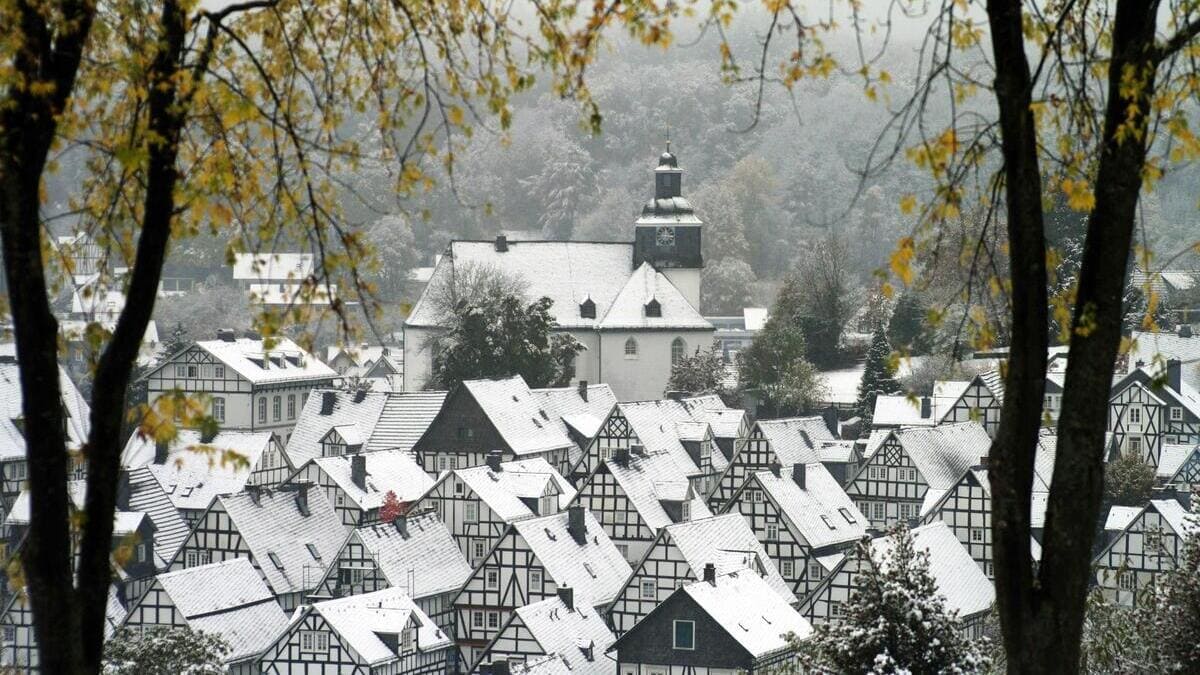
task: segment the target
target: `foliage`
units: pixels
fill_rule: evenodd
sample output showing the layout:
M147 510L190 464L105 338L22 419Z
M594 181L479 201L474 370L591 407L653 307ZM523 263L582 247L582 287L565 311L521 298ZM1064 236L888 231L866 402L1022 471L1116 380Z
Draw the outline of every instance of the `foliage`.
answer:
M703 273L701 289L702 293L701 302L702 311L708 315L733 315L740 314L743 308L751 306L753 302L752 284L757 280L749 263L729 255L712 264L706 263Z
M854 299L849 277L845 268L846 248L840 240L831 237L816 243L791 274L785 278L771 315L797 326L804 336L809 360L820 368L830 368L843 365L842 336L853 314Z
M880 325L874 330L863 373L858 390L857 408L859 417L863 420L864 428L871 424L876 399L878 395L894 394L901 391L900 385L894 378L894 367L892 363L892 350L884 327Z
M903 353L914 355L920 355L928 352L930 345L927 334L926 319L928 310L916 291L909 290L902 293L897 300L887 325L887 337L892 346Z
M692 355L685 355L673 363L667 387L668 391L686 392L692 394L712 393L725 394L723 383L726 369L726 365L721 352L716 343L707 350L696 349Z
M886 554L876 558L869 540L861 542L853 554L864 570L857 580L857 587L846 604L842 623L818 626L810 639L798 645L804 658L819 671L830 670L841 673L986 673L990 666L986 642L979 643L963 638L961 622L955 612L948 609L929 570L929 553L916 548L908 528L901 523L890 531L891 546Z
M234 286L215 282L201 284L188 294L159 298L155 303L155 318L159 326L173 326L169 346L187 346L194 341L215 339L217 329L230 329L240 332L250 329L254 314L246 292ZM175 352L164 350L164 356Z
M140 633L128 628L121 629L105 646L103 673L107 675L220 675L226 671L221 659L231 650L228 644L222 637L183 626L153 626Z
M1154 331L1164 328L1169 329L1172 324L1169 308L1161 295L1130 283L1126 289L1122 302L1124 310L1122 318L1122 331L1128 334L1133 331Z
M906 392L919 396L931 396L935 382L947 380L969 381L984 370L984 366L961 362L949 355L938 353L911 360L911 370L899 381Z
M415 238L412 227L407 218L401 215L387 215L376 220L367 231L367 237L374 247L378 264L374 271L375 291L381 302L395 304L406 300L415 301L407 292L408 276L411 271L419 262Z
M758 390L765 404L777 410L803 411L811 409L824 396L824 385L817 368L806 359L806 342L804 334L798 326L789 323L785 315L773 313L750 346L738 354L740 386L744 389Z
M550 309L553 301L544 297L529 303L516 295L506 294L499 296L460 300L449 317L444 331L430 340L434 356L430 388L449 388L465 379L500 378L520 374L531 387L561 386L569 382L574 373L574 358L584 347L568 333L555 332Z
M396 493L392 490L388 490L384 497L384 500L379 510L379 518L382 523L390 523L407 512L407 504L399 501Z
M1104 502L1109 505L1140 506L1146 504L1151 495L1156 475L1155 468L1135 453L1123 453L1105 466L1104 489Z

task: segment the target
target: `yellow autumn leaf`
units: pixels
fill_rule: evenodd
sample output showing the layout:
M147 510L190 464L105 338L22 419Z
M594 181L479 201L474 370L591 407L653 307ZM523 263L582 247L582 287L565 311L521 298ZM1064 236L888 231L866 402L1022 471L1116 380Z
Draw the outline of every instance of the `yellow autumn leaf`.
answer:
M916 206L916 197L912 194L905 194L900 201L900 209L903 214L911 214L914 210Z

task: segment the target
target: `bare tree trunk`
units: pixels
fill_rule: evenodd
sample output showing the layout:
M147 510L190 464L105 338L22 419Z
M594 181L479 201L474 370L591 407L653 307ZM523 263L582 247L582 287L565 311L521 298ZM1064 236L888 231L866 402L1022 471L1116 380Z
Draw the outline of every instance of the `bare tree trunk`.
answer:
M1000 109L1012 271L1013 335L1000 428L994 442L989 473L992 489L997 598L1010 673L1077 673L1094 532L1102 495L1103 466L1102 455L1112 371L1120 340L1121 302L1146 149L1146 116L1154 86L1154 20L1158 1L1119 0L1113 24L1113 48L1095 207L1091 213L1077 293L1062 412L1059 418L1057 454L1046 519L1041 566L1035 580L1030 557L1030 503L1033 469L1044 387L1048 323L1044 230L1036 146L1037 134L1031 110L1030 71L1024 48L1019 0L993 0L987 3L997 70L996 93ZM1121 86L1130 67L1142 84L1140 88ZM1142 112L1131 120L1126 114L1134 107Z
M68 467L57 357L57 325L49 304L45 271L42 261L40 206L41 178L58 121L72 90L95 10L90 2L64 2L58 26L48 25L40 3L18 2L12 8L18 24L4 29L20 32L21 45L11 63L15 74L26 86L12 86L0 111L0 235L20 373L31 510L30 525L21 554L34 625L39 640L41 669L48 673L81 673L83 662L78 633L80 618L74 602L66 480Z

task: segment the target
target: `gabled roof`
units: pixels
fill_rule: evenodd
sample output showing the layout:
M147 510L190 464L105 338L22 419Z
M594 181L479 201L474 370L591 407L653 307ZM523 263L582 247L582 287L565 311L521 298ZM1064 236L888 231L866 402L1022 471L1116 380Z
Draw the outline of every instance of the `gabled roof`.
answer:
M1193 386L1200 386L1200 334L1189 337L1180 337L1177 332L1151 332L1134 330L1131 337L1131 345L1127 358L1131 370L1139 360L1144 363L1146 368L1158 375L1165 369L1167 359L1179 359L1182 363L1182 379Z
M518 455L526 455L558 449L569 449L573 444L559 418L552 417L541 399L533 394L519 374L505 379L489 380L464 380L461 385L473 398L514 453Z
M368 449L387 448L394 448L402 450L411 450L433 421L441 409L447 395L447 391L421 391L419 392L390 392L373 430L368 443Z
M821 442L836 440L827 427L822 417L816 416L756 421L756 426L767 441L781 464L790 465L797 463L808 463L820 461L820 452L818 448Z
M1110 508L1105 520L1104 531L1117 532L1122 531L1128 528L1131 523L1143 512L1145 507L1133 506L1113 505Z
M294 466L298 467L310 460L321 455L321 441L333 427L346 426L357 427L364 438L370 438L389 400L389 394L382 392L354 392L337 389L320 388L311 391L287 443L286 452ZM327 397L333 402L329 414L322 414Z
M1188 411L1193 416L1200 417L1200 392L1186 380L1181 377L1178 389L1172 388L1163 376L1163 367L1151 366L1136 369L1113 386L1113 395L1117 395L1128 386L1138 386L1145 390L1154 401L1162 405L1167 405L1164 397L1170 398Z
M1182 538L1187 538L1199 528L1193 516L1176 499L1152 499L1145 510L1155 510L1170 525L1175 534Z
M737 439L742 425L746 418L746 412L741 409L706 407L690 404L686 399L682 402L695 419L700 422L705 422L711 427L714 438L721 439Z
M792 648L792 644L787 638L789 632L802 641L814 632L811 624L758 575L746 570L716 576L714 582L698 581L687 584L677 592L685 593L755 659Z
M576 596L573 601L574 609L568 609L561 599L556 597L529 604L515 610L516 615L547 656L558 659L568 672L589 675L603 675L612 672L612 663L603 655L616 639L601 614L592 607L593 603L589 599ZM587 660L581 648L590 645L593 657L591 661Z
M353 455L318 457L311 460L345 495L358 509L368 510L380 508L388 491L393 491L400 502L410 502L421 496L434 484L434 480L423 470L411 451L388 450L360 453L365 461L366 474L365 489L354 483L352 475Z
M783 467L778 477L770 471L755 472L754 477L772 502L776 504L783 516L811 547L816 548L857 541L864 536L869 522L847 495L841 485L820 462L805 464L805 486L801 488L793 476L793 467Z
M233 340L215 340L197 341L191 349L197 349L205 352L253 384L258 385L281 383L321 382L337 378L337 373L288 338L275 338L273 347L264 350L264 339L238 338ZM175 366L175 358L166 361L152 372Z
M629 242L510 241L505 251L496 251L495 241L452 241L436 265L429 283L406 322L407 326L436 327L443 321L434 298L443 293L453 284L459 269L467 271L491 268L523 280L526 298L549 297L553 302L550 312L557 325L566 328L595 327L599 320L580 317L579 304L589 297L596 303L597 317L601 317L617 296L632 272L633 244Z
M641 266L631 275L599 322L599 327L606 330L649 328L662 328L712 330L712 326L666 277L647 262L643 262ZM652 301L657 301L661 308L661 316L647 316L646 305Z
M674 524L666 527L666 535L684 557L696 578L702 578L705 564L714 563L717 574L723 574L748 568L754 571L760 565L765 574L766 583L782 598L790 603L795 601L795 597L752 531L744 517L739 513L730 513L709 518Z
M890 432L898 441L929 487L936 490L946 490L953 486L967 469L979 463L980 459L988 454L992 441L982 426L974 422L945 424L930 428L916 427L896 429Z
M233 268L233 279L240 281L302 281L312 273L314 268L314 256L309 253L236 253Z
M567 529L569 515L566 511L547 516L519 521L511 525L527 544L557 586L571 586L579 598L585 598L596 606L610 603L621 590L632 572L629 565L589 510L583 514L586 533L585 542L581 544L576 542Z
M114 513L113 537L120 537L135 534L147 523L152 523L143 512L117 509ZM30 523L32 503L28 489L22 489L11 505L4 520L4 524L8 526L24 526ZM68 496L75 508L81 510L85 508L85 504L87 492L87 480L71 480L66 483Z
M618 483L648 528L656 532L674 522L661 503L670 492L673 497L686 497L690 484L687 475L682 472L674 458L665 451L644 453L630 453L628 462L621 462L611 459L605 461L605 467ZM692 519L711 517L710 512L702 495L693 494L690 503Z
M532 394L551 415L585 438L589 439L595 436L603 422L618 400L608 384L592 384L587 386L587 400L580 397L578 387L531 389Z
M1185 463L1200 451L1200 445L1192 444L1173 444L1163 443L1161 448L1157 472L1158 477L1171 482Z
M441 481L459 479L499 517L508 523L536 515L520 498L535 498L548 491L557 491L559 508L565 508L574 498L576 491L544 458L535 457L526 459L502 462L498 473L486 465L455 470L442 477ZM547 483L552 483L554 487L548 487Z
M24 437L13 421L23 417L23 397L20 383L19 366L14 362L0 362L0 422L4 428L0 432L0 460L23 459L25 455ZM90 428L90 408L64 369L60 366L58 370L62 402L66 412L67 442L68 449L78 449L86 442ZM15 357L15 347L6 344L0 351L0 355Z
M401 657L380 639L380 634L399 634L409 626L417 626L417 649L425 653L450 647L453 643L416 604L399 588L390 588L383 590L315 603L309 610L323 617L332 630L368 665L375 666L400 661ZM299 622L299 615L292 625Z
M308 515L303 515L297 505L297 490L257 490L257 495L245 492L218 498L218 503L228 515L237 531L251 551L268 584L277 595L293 592L311 590L320 584L325 571L335 559L348 534L323 490L313 487L307 490ZM317 550L316 558L309 550L309 543Z
M435 513L427 512L408 516L405 522L407 536L394 524L379 524L357 528L353 533L374 559L390 586L403 589L411 597L419 599L460 588L471 575L472 570L446 526Z
M240 492L248 482L252 469L271 446L273 434L269 432L222 431L208 443L200 443L200 432L193 430L180 430L170 444L166 463L154 464L155 441L136 432L129 439L122 454L122 465L131 468L144 468L154 475L162 489L177 509L201 510L207 508L215 497ZM245 458L246 464L242 464L233 457Z
M155 525L154 544L155 554L159 560L158 567L163 567L171 561L188 536L189 527L150 470L145 467L129 471L129 486L130 490L129 503L130 510L145 513Z
M698 474L701 470L682 444L677 423L695 421L691 414L681 402L673 400L653 400L647 401L618 403L618 408L629 424L633 432L648 454L664 451L673 457L681 471L690 476ZM712 457L714 460L721 457L720 452L714 450Z
M990 610L995 600L995 591L993 585L947 525L941 521L910 530L916 551L927 551L929 556L929 569L938 591L946 600L947 609L957 611L960 617L967 618ZM896 542L893 536L875 538L871 543L872 557L878 561L884 561Z

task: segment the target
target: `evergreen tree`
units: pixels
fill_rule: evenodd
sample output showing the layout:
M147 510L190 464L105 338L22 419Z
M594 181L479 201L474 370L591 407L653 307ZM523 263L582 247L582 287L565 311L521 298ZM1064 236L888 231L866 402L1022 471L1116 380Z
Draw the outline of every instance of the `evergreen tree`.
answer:
M889 533L895 544L880 560L873 555L869 539L860 543L855 553L865 570L858 580L858 587L846 604L843 621L836 625L820 625L808 640L797 646L812 672L922 674L947 673L966 674L987 672L991 663L982 644L963 638L961 622L954 611L948 609L930 573L928 551L917 551L910 532L902 523Z
M862 378L859 386L857 407L865 428L871 424L876 397L881 394L894 394L901 391L900 385L894 378L894 368L891 361L892 353L887 334L882 325L878 325L873 333L872 340L868 353Z
M815 366L807 360L805 336L800 327L788 321L786 315L774 313L749 347L738 355L740 388L757 391L765 405L777 414L800 413L811 409L823 397L825 390L823 381Z
M1124 453L1119 457L1105 465L1104 492L1106 505L1143 506L1149 501L1156 476L1156 469L1134 453Z
M909 291L903 293L898 299L887 325L887 336L891 344L897 349L907 350L911 355L926 354L931 346L925 328L927 309L915 292Z

